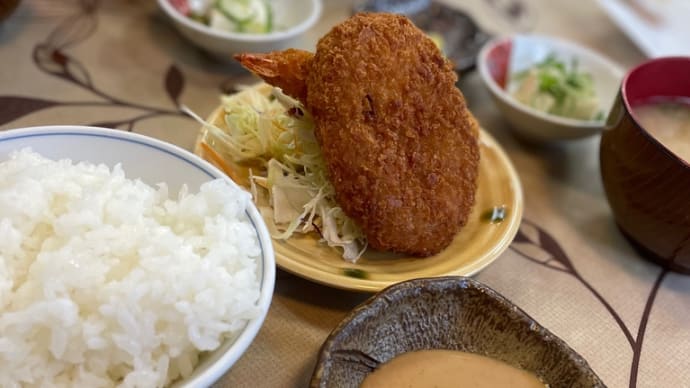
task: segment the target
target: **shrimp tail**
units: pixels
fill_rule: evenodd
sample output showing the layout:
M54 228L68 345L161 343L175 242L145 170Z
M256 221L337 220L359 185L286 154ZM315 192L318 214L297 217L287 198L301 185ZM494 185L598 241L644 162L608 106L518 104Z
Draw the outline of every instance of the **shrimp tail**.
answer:
M307 89L307 85L306 81L314 55L313 53L307 51L295 49L288 49L284 51L278 51L262 54L244 53L235 55L234 58L240 62L244 67L260 77L268 83L282 89L284 93L294 98L306 105Z

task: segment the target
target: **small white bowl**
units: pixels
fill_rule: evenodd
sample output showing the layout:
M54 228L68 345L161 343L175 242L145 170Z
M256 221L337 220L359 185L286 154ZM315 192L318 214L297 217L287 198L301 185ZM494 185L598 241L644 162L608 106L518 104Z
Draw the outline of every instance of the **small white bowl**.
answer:
M587 72L592 76L602 112L608 113L614 101L624 73L622 68L598 53L577 44L556 38L536 35L513 35L491 39L481 50L478 59L478 68L481 77L502 114L523 139L539 142L576 139L590 136L600 133L603 129L605 121L588 121L561 117L539 111L518 101L507 92L505 84L511 67L511 52L517 39L520 45L520 66L528 67L543 61L548 55L553 54L560 60L569 63L574 59L578 61L579 69Z
M276 23L287 27L283 29L264 34L250 33L240 33L217 30L197 21L191 19L180 13L171 5L170 0L158 0L159 6L172 21L177 30L191 42L217 57L228 59L234 54L245 52L266 52L285 49L294 46L297 38L315 24L321 15L322 7L322 0L284 0L271 2Z
M204 160L181 148L146 136L115 130L81 126L46 126L19 129L0 132L0 161L6 160L12 151L28 147L46 157L54 159L63 158L94 163L103 163L111 167L119 162L129 179L140 179L151 186L161 182L167 183L171 193L176 193L184 183L195 193L203 183L218 178L223 179L231 185L236 186L225 174ZM241 333L234 340L227 340L216 350L203 356L189 378L174 382L175 387L206 387L218 380L243 354L256 336L265 318L271 302L275 281L275 258L270 236L263 220L255 206L251 204L246 213L256 230L262 253L257 272L261 280L259 304L261 313L247 324Z

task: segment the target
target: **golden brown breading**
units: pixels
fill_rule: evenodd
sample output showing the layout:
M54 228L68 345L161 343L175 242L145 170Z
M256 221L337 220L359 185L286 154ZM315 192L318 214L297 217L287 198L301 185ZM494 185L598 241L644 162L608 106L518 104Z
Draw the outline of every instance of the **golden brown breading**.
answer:
M317 133L339 204L363 229L371 247L424 256L436 253L446 247L466 221L473 205L478 171L479 151L476 127L462 95L455 85L457 74L432 41L405 17L386 14L359 14L337 26L319 41L307 81L307 106L318 120Z
M478 126L468 109L461 93L455 86L457 77L450 63L428 37L405 17L391 14L358 14L335 27L318 42L316 54L307 62L306 99L300 90L287 93L303 101L314 117L317 135L339 203L347 215L360 224L372 248L423 256L435 254L448 246L461 227L465 225L474 203L479 161ZM286 76L273 75L273 79L279 86ZM271 61L280 62L280 53L272 53Z
M274 86L281 88L285 93L302 102L306 101L307 85L306 80L308 76L311 62L313 58L314 54L307 51L295 49L286 49L288 50L261 54L253 54L247 53L235 55L234 58L249 70L257 74L268 83Z

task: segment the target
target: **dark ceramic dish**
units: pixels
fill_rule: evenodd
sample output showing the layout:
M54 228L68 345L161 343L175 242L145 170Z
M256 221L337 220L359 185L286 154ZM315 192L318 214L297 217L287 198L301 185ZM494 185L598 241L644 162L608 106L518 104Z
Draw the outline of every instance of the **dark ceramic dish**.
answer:
M537 323L524 312L493 290L470 278L458 277L417 279L399 283L383 290L358 307L335 328L322 347L311 382L313 388L344 387L358 387L366 376L379 365L404 352L427 349L446 349L466 351L488 356L534 373L552 388L561 387L606 387L583 358L562 341Z
M645 257L651 259L672 270L690 273L690 164L674 154L649 134L635 119L634 107L652 98L665 97L681 97L690 98L690 57L669 57L648 61L631 70L623 80L619 95L609 116L606 129L602 136L600 148L600 162L602 178L607 197L615 219L621 231Z
M387 12L403 14L410 18L415 25L427 33L435 33L443 38L445 55L455 64L455 69L460 73L468 72L475 67L478 54L484 44L489 40L490 36L478 27L475 21L465 13L436 2L428 0L364 0L355 5L353 12Z
M2 21L10 16L14 11L17 7L20 2L19 0L0 0L0 21Z

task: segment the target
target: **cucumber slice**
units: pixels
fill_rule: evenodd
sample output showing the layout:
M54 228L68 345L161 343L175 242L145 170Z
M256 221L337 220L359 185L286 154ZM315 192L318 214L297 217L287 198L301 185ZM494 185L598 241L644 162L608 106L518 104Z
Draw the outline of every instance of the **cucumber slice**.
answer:
M250 2L252 10L255 16L251 21L243 24L243 31L253 33L266 33L271 31L273 27L273 19L272 10L269 3L264 0L254 0Z
M255 17L255 8L252 4L256 1L248 0L216 0L216 8L230 20L238 25L245 24L252 21Z
M266 7L267 17L266 28L266 32L269 32L273 31L274 27L273 22L273 10L269 2L270 1L264 1L265 9Z
M234 31L238 31L239 27L238 24L227 18L224 13L215 8L214 8L209 11L208 16L208 24L211 28L224 31L228 31L232 32Z
M254 33L266 33L273 30L273 12L268 0L215 0L214 10L223 16L227 23L220 23L225 24L234 25L232 31Z

